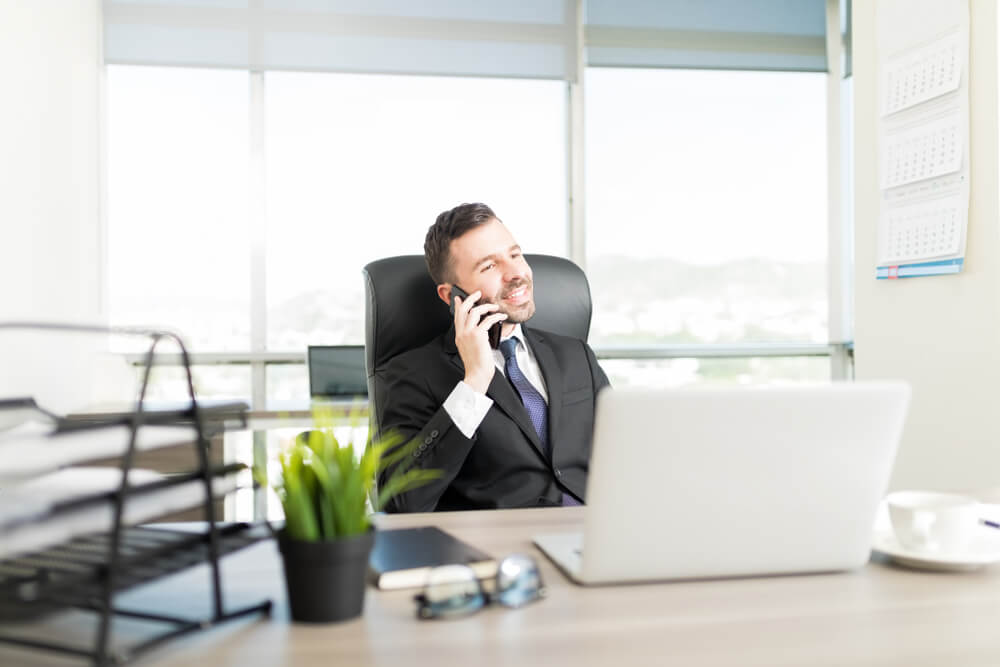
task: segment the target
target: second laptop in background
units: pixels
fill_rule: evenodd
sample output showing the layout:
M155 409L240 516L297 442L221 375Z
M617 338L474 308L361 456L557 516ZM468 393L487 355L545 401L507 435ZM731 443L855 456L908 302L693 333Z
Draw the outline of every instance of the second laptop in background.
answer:
M309 387L311 399L315 402L347 402L366 397L368 392L363 345L338 345L334 346L308 346Z

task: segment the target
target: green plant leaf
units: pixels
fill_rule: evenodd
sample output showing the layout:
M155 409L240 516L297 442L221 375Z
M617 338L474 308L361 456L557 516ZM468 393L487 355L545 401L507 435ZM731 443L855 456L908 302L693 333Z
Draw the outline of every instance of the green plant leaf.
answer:
M344 443L338 442L333 429L337 421L331 409L325 408L314 411L315 427L286 445L279 455L280 473L273 482L269 481L266 467L254 468L253 475L258 483L273 489L281 502L286 518L286 530L290 538L307 541L330 540L366 532L370 527L369 508L378 510L390 499L440 476L442 472L435 470L411 469L415 461L411 455L420 442L416 440L408 442L400 435L391 433L375 441L369 437L360 457L356 456L353 436L361 422L361 412L353 409L349 417L351 437ZM391 471L376 492L376 477L391 467Z
M394 475L383 485L378 495L378 508L384 507L386 502L392 498L411 489L416 488L442 476L442 471L435 469L412 469L400 475Z
M286 530L293 539L313 541L320 539L320 529L311 501L313 495L310 491L304 469L301 453L296 447L280 457L282 472L282 492L281 499L286 518Z
M313 455L309 457L308 463L312 472L316 479L320 492L315 495L315 503L320 520L321 533L325 539L334 539L338 534L334 518L335 500L337 496L337 491L326 465L321 457Z
M402 475L414 465L417 460L412 455L418 448L422 441L418 436L406 442L403 437L397 434L393 434L385 438L380 439L379 443L385 450L380 460L378 468L379 473L392 468L392 475Z

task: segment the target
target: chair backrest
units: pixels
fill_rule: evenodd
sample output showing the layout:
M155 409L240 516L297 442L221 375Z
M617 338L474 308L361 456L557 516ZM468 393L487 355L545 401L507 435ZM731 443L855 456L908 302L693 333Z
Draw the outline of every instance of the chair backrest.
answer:
M387 362L398 354L425 344L448 329L452 321L447 305L437 297L435 284L429 275L422 255L405 255L377 260L366 265L363 271L366 291L365 357L372 424L378 429L377 418L385 395L381 372ZM548 255L526 254L525 258L532 270L536 315L528 322L528 326L586 340L589 333L592 309L589 285L583 271L569 259Z

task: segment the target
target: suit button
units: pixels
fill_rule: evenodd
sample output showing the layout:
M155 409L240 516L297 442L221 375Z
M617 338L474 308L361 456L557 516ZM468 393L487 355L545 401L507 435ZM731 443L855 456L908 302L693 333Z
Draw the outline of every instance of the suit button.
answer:
M420 451L414 451L412 455L414 458L418 458L420 455Z
M555 475L557 478L561 478L562 476L562 472L560 469L556 469L555 471Z
M427 448L427 444L421 444L418 449L418 451L422 452L426 450Z
M439 434L439 431L437 430L432 430L430 434L431 439L432 438L436 438Z
M424 439L424 443L425 445L430 444L433 442L433 437L432 437L429 436Z

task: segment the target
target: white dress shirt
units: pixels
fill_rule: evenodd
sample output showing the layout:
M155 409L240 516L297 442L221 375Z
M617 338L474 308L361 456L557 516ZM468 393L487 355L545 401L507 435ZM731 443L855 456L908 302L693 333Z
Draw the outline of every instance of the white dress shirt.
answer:
M467 437L472 438L493 403L492 399L478 392L463 381L460 381L445 401L444 408L460 431ZM518 341L515 356L518 366L527 380L537 389L547 403L548 398L544 380L537 361L533 353L527 343L520 324L518 322L510 336L504 336L503 340L514 336ZM500 349L493 350L496 368L505 376L505 361Z

